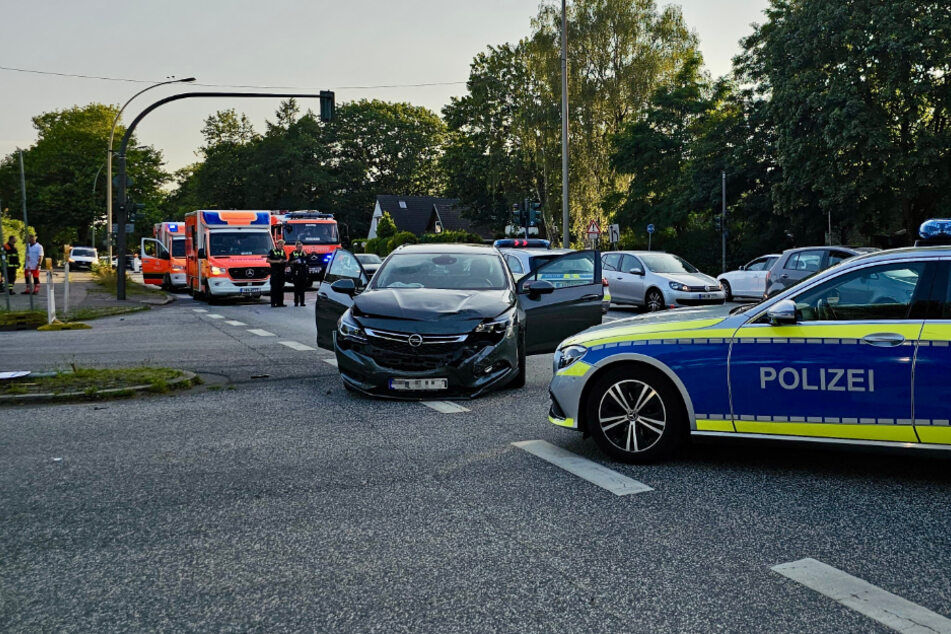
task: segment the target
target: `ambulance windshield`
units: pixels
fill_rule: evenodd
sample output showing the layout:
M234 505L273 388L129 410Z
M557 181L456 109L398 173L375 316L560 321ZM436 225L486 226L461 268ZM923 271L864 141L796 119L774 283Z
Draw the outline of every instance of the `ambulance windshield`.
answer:
M272 243L269 232L211 232L209 236L209 254L213 256L233 256L266 255L272 247Z

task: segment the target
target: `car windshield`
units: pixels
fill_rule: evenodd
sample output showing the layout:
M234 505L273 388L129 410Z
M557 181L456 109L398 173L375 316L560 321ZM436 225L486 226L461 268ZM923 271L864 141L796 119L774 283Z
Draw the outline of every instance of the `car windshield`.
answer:
M95 253L92 249L88 248L73 247L70 252L72 256L90 257L94 257Z
M266 255L273 245L269 233L261 232L211 232L209 238L209 255L218 256Z
M381 258L375 254L355 254L355 257L363 264L378 264L382 262Z
M649 270L654 273L665 274L696 273L699 271L685 260L676 255L668 254L655 253L653 254L639 254L638 256Z
M447 289L458 290L503 290L507 288L509 277L499 256L486 254L464 253L439 254L435 253L405 253L391 255L373 279L372 287L376 289L409 288Z
M185 257L185 239L183 238L172 239L172 251L171 253L172 257L183 258Z
M336 223L326 222L324 223L286 223L284 226L284 238L289 245L299 240L306 244L336 244L339 242Z

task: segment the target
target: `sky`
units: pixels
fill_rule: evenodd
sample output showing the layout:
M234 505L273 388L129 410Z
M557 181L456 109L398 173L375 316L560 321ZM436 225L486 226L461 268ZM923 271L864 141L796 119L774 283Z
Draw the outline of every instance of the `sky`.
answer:
M197 83L288 87L310 92L334 89L338 102L367 98L410 102L439 112L452 96L464 95L470 60L489 45L513 42L527 35L540 0L269 0L122 0L33 0L26 2L3 0L4 28L0 67L158 82L170 77L197 77ZM30 145L37 139L30 118L39 113L94 102L121 104L149 83L75 78L0 70L0 156ZM169 171L195 162L203 119L213 112L232 107L247 114L260 132L273 113L279 100L221 98L184 101L163 106L143 120L138 129L139 141L162 151ZM769 0L683 0L669 4L681 5L687 24L698 36L708 70L715 76L729 72L731 58L740 51L739 40L751 32L751 23L760 23ZM127 121L154 100L179 91L175 86L156 88L135 99L125 112ZM301 102L304 108L318 109L316 103ZM230 90L234 88L196 88L200 90Z

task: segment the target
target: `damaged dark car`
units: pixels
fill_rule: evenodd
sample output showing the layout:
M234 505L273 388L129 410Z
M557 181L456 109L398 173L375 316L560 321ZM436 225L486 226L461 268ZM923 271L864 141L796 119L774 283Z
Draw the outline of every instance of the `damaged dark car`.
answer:
M321 347L335 351L338 369L346 389L389 398L472 398L497 387L521 387L526 382L526 355L552 352L563 339L600 322L602 294L600 260L595 251L577 251L559 257L515 283L499 252L490 246L430 244L403 246L388 256L370 282L358 259L347 250L338 249L319 288L316 306L317 343Z

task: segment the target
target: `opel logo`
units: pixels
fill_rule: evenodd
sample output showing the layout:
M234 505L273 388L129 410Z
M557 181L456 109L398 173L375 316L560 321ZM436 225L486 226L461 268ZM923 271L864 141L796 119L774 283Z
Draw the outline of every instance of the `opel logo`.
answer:
M249 278L253 278L255 274L255 272L253 268L248 268L246 271L246 277Z
M423 344L423 337L418 334L413 334L408 337L408 342L411 347L416 348Z

